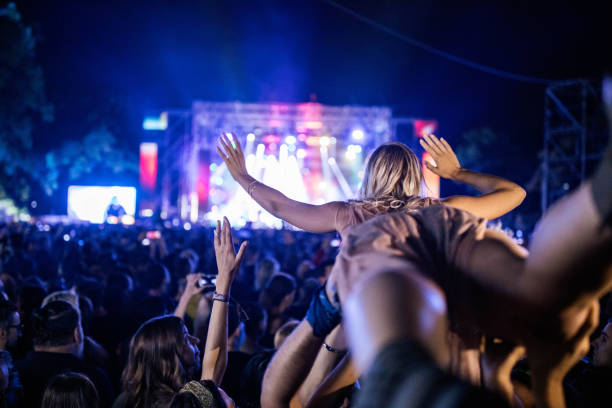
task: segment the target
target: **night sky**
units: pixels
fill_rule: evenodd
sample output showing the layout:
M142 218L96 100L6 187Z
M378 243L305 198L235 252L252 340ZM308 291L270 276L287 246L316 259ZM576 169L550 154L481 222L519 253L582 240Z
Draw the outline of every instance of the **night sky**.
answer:
M47 95L55 107L55 121L36 131L40 150L51 148L62 139L79 139L88 130L84 119L93 113L103 117L127 145L136 150L143 114L163 108L189 108L193 100L263 102L271 101L306 102L313 93L321 104L389 105L397 115L438 119L440 125L439 134L453 143L468 129L488 126L509 142L507 147L524 152L525 160L519 166L507 162L508 176L524 184L534 172L542 142L544 86L504 79L468 68L413 47L352 18L323 1L222 1L26 1L17 3L25 22L33 27L39 38L36 54L45 72ZM340 3L403 34L466 59L519 74L557 79L601 76L609 60L612 26L601 6L575 2L522 2L394 1L344 1Z

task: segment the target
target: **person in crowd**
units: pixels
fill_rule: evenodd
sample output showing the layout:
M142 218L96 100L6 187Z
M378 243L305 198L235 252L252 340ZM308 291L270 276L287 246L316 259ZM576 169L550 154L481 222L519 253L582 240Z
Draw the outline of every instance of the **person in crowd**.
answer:
M228 353L227 368L222 380L221 387L232 400L236 400L240 394L240 384L244 369L253 355L240 350L241 346L245 337L244 323L241 321L242 317L239 311L240 306L231 303L228 307Z
M181 319L174 316L163 316L153 318L142 325L132 338L127 365L122 375L123 391L112 406L116 408L123 407L147 408L152 407L165 407L178 389L200 371L200 353L197 346L198 340L189 334Z
M214 241L215 252L217 260L218 274L208 332L204 354L201 377L199 381L193 380L184 385L176 394L169 407L235 407L234 402L220 386L228 364L228 315L231 285L238 270L247 245L246 240L235 254L229 221L224 217L222 228L219 222L215 230Z
M610 399L609 390L612 383L612 319L609 319L607 323L592 343L591 347L592 351L592 364L587 364L580 368L580 372L576 374L566 382L566 391L569 407L589 407L601 405L602 402Z
M22 386L19 380L19 376L15 369L11 355L7 350L0 350L0 407L18 407L22 405L23 395L23 391Z
M337 231L342 234L348 226L360 223L378 214L389 212L407 211L439 203L435 200L421 198L423 180L420 161L413 151L402 143L392 142L381 145L372 153L366 165L364 177L358 200L346 202L332 202L320 205L314 205L303 203L290 199L280 192L256 180L248 174L245 158L240 144L236 137L229 138L225 133L220 139L220 146L216 148L232 176L254 200L273 215L307 231L318 233ZM491 219L499 217L517 207L523 200L526 194L520 186L502 178L474 172L462 168L452 149L444 139L439 139L433 135L428 135L420 141L424 149L435 158L436 165L427 162L428 169L441 177L469 185L480 191L483 195L477 197L463 196L451 196L440 201L446 205L471 212L480 217Z
M18 372L23 385L24 393L24 405L35 407L40 405L45 386L51 378L58 374L69 371L82 373L88 376L95 385L99 393L102 406L109 406L114 397L114 392L107 376L100 368L83 361L83 346L84 338L79 313L71 304L64 301L52 301L34 312L32 317L34 330L33 349L24 359L15 363Z
M296 278L302 281L306 280L306 275L311 273L311 271L315 268L311 261L309 260L303 260L298 266L296 270Z
M92 381L84 374L72 372L66 372L53 377L49 382L44 392L42 401L41 408L73 408L77 407L98 408L100 404L98 392Z
M529 253L502 234L486 229L480 219L464 211L444 206L433 206L410 213L385 214L351 228L332 272L336 276L335 287L328 286L327 299L339 298L352 349L360 351L354 358L360 371L387 372L391 369L375 362L397 342L405 342L396 353L407 353L414 342L423 349L438 366L444 367L448 360L447 324L467 342L477 340L475 334L480 333L525 346L532 374L534 393L539 406L565 406L561 381L570 368L588 349L588 336L598 322L599 298L612 288L612 183L612 130L609 145L594 176L576 190L553 205L540 221L531 239ZM604 82L604 97L609 120L612 124L612 78ZM398 376L407 368L394 367ZM382 398L378 404L387 405Z
M0 298L0 351L13 348L17 343L21 335L21 328L22 330L20 315L16 305L12 302L3 298Z
M125 311L129 309L131 302L131 297L133 290L133 281L126 271L121 272L112 272L106 279L106 283L103 298L104 309L105 313L94 317L91 334L111 355L115 354L118 346L122 340L128 337L133 333L129 331L130 326L128 317Z
M270 362L277 350L263 350L253 355L247 364L243 371L240 386L240 394L236 400L237 407L246 408L256 408L261 407L261 398L264 375Z
M272 348L274 343L274 336L277 330L286 322L288 318L285 314L287 310L293 303L297 286L294 278L288 274L282 273L277 273L270 278L260 295L260 303L265 310L268 316L268 324L266 333L261 340L261 344L265 347Z
M293 318L299 320L303 319L309 306L311 300L314 295L320 288L324 282L322 283L317 279L311 277L306 279L298 286L297 293L297 299L291 307L287 310L287 314Z
M258 181L248 174L245 158L240 144L235 136L231 141L226 133L219 140L221 146L216 148L232 176L257 203L272 214L295 226L310 232L321 233L336 231L340 233L344 241L350 228L378 215L388 213L404 213L431 206L447 206L467 211L479 217L491 219L500 217L518 206L526 196L525 190L511 181L498 177L470 171L461 167L456 155L446 140L428 134L421 141L421 146L435 159L435 164L426 162L428 169L443 178L466 184L480 191L482 195L476 197L466 196L453 196L438 200L423 197L423 178L420 161L414 152L404 144L397 142L383 144L374 150L367 162L358 199L345 202L337 201L319 205L306 204L290 199L280 192ZM479 371L477 361L466 365ZM335 279L332 275L328 281L329 286L335 286ZM471 377L477 377L478 372L473 375L467 374Z
M291 334L283 341L266 370L262 385L261 398L262 407L277 407L294 405L305 406L311 398L315 397L315 392L317 388L340 362L346 353L347 347L339 314L330 314L325 311L319 299L324 293L323 287L313 298L306 316L293 330ZM356 372L352 371L345 380L345 386L336 388L331 387L334 392L356 382L357 378ZM299 359L294 358L299 355Z
M152 263L148 268L146 272L142 277L142 289L136 294L137 298L139 296L141 300L152 297L161 299L167 311L174 310L175 305L171 297L167 293L167 289L171 278L168 270L164 264L160 263Z
M242 305L242 306L248 318L247 320L243 322L245 339L240 347L240 351L252 355L263 350L263 348L260 343L260 339L264 336L267 326L267 312L257 303L252 302Z
M8 407L18 406L23 397L23 390L19 375L14 366L11 354L8 350L13 348L17 343L21 334L21 322L18 310L14 303L4 298L0 298L0 352L2 356L0 359L2 366L2 377L0 382L2 391L2 399Z
M294 319L290 319L279 328L276 332L274 336L274 348L277 349L283 344L286 339L293 331L299 324L299 321Z
M229 222L225 218L222 227L218 224L215 234L214 244L218 268L218 273L203 361L201 365L200 381L193 380L200 371L198 339L190 335L181 318L174 316L166 316L154 318L143 324L131 340L128 364L122 376L124 391L115 402L114 407L166 407L173 399L180 400L185 392L198 394L206 384L212 384L216 390L226 398L226 403L232 402L219 386L227 365L228 330L227 323L231 284L239 267L247 242L242 244L237 254L234 250ZM195 288L187 287L186 292L198 292Z
M271 277L276 274L280 273L280 266L277 260L273 258L267 257L260 261L257 265L255 272L255 290L258 291L263 290Z
M609 319L607 323L596 338L592 345L593 351L593 365L597 367L612 368L612 319Z

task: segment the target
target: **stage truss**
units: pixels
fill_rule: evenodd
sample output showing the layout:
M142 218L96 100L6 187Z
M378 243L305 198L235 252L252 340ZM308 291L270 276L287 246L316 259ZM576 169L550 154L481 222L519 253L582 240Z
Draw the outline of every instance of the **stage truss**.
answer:
M601 156L607 139L606 124L602 108L600 83L583 79L556 83L548 87L545 92L544 144L542 157L541 200L541 208L542 214L554 202L584 181L594 169Z
M393 130L391 109L386 107L328 106L315 103L286 104L280 103L259 104L231 103L213 103L196 101L190 111L168 112L168 127L160 147L161 213L163 218L176 216L191 222L211 222L226 214L237 227L249 222L255 226L280 227L282 223L260 208L232 179L216 151L218 138L223 133L232 133L240 142L245 152L249 172L259 180L278 189L288 196L305 202L316 203L354 198L363 176L363 164L368 153L378 145L391 139Z

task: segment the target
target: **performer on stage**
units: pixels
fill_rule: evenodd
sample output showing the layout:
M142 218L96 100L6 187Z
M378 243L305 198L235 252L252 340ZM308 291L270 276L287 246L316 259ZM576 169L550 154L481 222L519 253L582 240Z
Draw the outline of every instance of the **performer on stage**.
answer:
M109 205L105 210L104 221L109 223L109 217L113 217L120 221L122 216L126 215L126 212L122 205L118 203L118 198L115 196L113 196Z

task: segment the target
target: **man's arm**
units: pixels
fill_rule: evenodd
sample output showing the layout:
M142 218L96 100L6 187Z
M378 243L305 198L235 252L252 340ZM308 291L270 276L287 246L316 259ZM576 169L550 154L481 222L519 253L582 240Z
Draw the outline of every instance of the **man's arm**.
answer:
M326 407L335 408L341 405L348 392L357 381L360 376L352 361L350 354L346 354L340 362L319 385L311 396L306 407L316 407L321 408Z
M323 344L324 339L341 323L341 313L340 309L332 305L326 295L325 288L321 288L314 296L311 302L305 318L285 341L277 352L267 368L262 385L261 403L263 408L272 407L288 407L293 399L294 404L299 401L295 397L298 390L308 375ZM312 374L316 376L319 369ZM312 388L310 381L307 387Z
M283 343L276 353L266 369L262 385L261 402L262 408L287 407L311 369L317 355L323 345L323 338L314 336L312 326L304 319Z
M325 339L324 343L318 353L311 369L292 401L295 406L302 407L306 405L313 395L316 389L320 386L330 373L339 363L346 354L347 345L344 337L344 333L342 325L338 325Z

